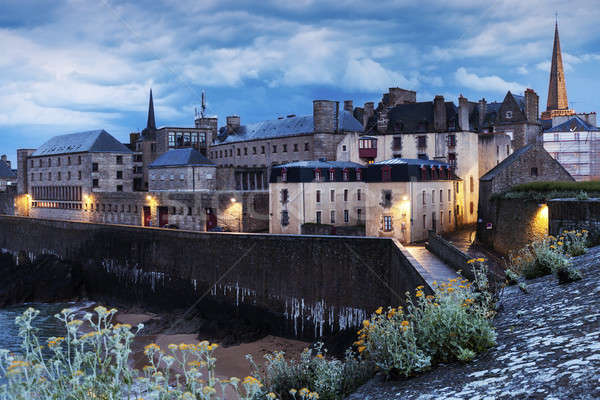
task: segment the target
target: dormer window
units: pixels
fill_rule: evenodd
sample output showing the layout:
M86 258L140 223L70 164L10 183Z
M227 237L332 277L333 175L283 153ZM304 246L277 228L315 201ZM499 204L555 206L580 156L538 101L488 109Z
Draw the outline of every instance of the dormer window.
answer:
M391 180L391 167L389 166L383 166L381 170L382 174L382 181L386 182Z
M343 180L345 181L349 181L349 172L347 168L346 167L343 171Z
M315 172L315 180L317 181L321 181L321 170L319 169L315 169L314 174Z
M357 181L361 181L362 179L362 170L359 168L357 168L356 171L356 179Z
M329 180L331 181L335 181L335 169L331 168L329 171Z
M281 172L281 178L282 182L287 182L287 169L285 168L283 168Z
M513 115L512 111L506 111L505 116L507 119L511 119L513 116Z

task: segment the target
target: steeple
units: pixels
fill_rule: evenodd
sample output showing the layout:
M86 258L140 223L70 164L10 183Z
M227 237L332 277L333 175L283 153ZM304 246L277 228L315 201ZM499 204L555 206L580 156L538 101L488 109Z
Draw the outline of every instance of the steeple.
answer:
M553 48L551 68L550 73L548 94L546 111L542 115L542 119L550 119L555 116L568 115L573 115L575 111L569 110L564 72L560 44L558 28L558 22L556 21L555 26L554 43Z
M149 101L148 118L147 123L146 130L155 130L156 128L155 118L153 100L152 89L150 89L150 97Z

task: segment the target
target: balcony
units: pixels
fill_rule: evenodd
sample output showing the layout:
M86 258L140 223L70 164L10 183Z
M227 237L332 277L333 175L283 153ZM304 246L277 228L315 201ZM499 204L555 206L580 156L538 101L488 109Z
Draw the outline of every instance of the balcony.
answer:
M377 148L359 148L359 157L362 158L376 158L377 156Z

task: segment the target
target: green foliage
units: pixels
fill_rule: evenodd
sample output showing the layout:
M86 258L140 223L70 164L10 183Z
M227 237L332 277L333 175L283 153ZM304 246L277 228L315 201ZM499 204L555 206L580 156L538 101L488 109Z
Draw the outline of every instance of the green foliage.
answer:
M263 391L266 395L267 391L275 393L284 399L293 397L288 388L301 388L319 393L319 399L334 400L343 399L351 393L359 386L374 375L373 363L364 361L349 349L344 360L339 360L327 357L327 352L323 347L323 343L317 343L311 348L305 349L298 360L287 360L283 352L277 352L265 355L266 363L263 375L254 363L251 356L246 356L254 367L256 377L265 384Z
M254 399L262 390L263 384L253 377L224 379L217 378L214 373L216 362L213 352L218 345L209 343L169 345L167 353L154 343L147 345L144 350L149 364L144 367L142 373L131 368L128 363L132 341L143 325L139 324L135 333L129 324L112 324L112 318L117 310L95 307L96 315L87 313L83 320L76 319L72 310L66 309L54 316L64 322L66 329L66 337L53 337L48 340L46 349L50 351L50 356L45 355L33 322L40 312L31 308L15 319L22 342L22 354L13 354L0 349L0 378L6 378L7 383L0 386L0 400L77 400L92 399L119 400L123 399L182 400L215 400L224 398L217 396L217 390L235 392L240 399L247 400ZM298 399L309 399L318 398L317 393L302 393ZM262 398L277 399L276 394L268 393ZM176 368L181 372L174 376L171 368Z
M473 283L461 278L453 279L446 283L436 284L436 291L434 295L425 296L422 286L418 287L413 299L408 292L406 312L401 307L384 309L380 308L363 324L363 328L359 331L358 351L370 358L388 375L409 376L427 369L438 363L459 360L465 362L473 359L475 355L494 345L496 336L491 320L494 314L492 297L488 289L487 268L483 259L469 260L474 266L475 279Z
M556 275L558 280L560 284L564 284L573 282L582 279L582 276L580 271L574 268L570 265L556 269Z
M579 200L587 200L591 197L600 197L600 181L587 181L585 182L533 182L514 186L509 191L502 193L494 194L491 198L521 199L525 200L546 201L555 198L575 198Z

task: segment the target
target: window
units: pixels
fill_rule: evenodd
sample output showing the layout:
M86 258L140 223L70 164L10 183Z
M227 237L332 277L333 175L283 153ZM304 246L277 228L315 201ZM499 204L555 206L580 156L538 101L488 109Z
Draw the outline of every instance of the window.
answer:
M451 202L452 198L451 197L451 189L448 189L448 202Z
M580 136L579 132L574 132L574 140L578 141L580 140Z
M272 151L273 153L277 153L277 145L273 145L272 147Z
M357 219L360 223L362 216L362 209L357 209Z
M559 135L560 134L556 133L554 135L554 141L558 141L557 142L559 141Z
M498 158L500 154L499 150L499 146L497 146L497 156Z
M180 180L183 181L185 180L185 174L180 174Z
M344 223L349 223L349 212L348 210L344 210Z
M173 132L169 132L168 135L168 143L169 147L174 147L176 146L175 139L175 133Z
M92 172L98 172L98 163L92 163Z
M123 179L123 171L116 171L116 179L120 179L119 180Z
M361 189L357 189L357 200L360 201L361 201Z
M330 200L331 202L335 202L335 190L331 189L330 192Z
M48 180L51 180L52 178L52 173L50 172L48 172Z
M321 192L322 191L318 190L316 192L316 202L319 203L321 202Z
M71 180L71 173L69 170L67 173L67 180Z
M452 212L450 209L448 212L448 224L450 225L452 222Z
M237 156L241 156L241 149L239 148L237 148Z
M151 152L154 153L156 152L156 144L154 143L152 143L150 147L151 147Z
M344 189L344 201L347 202L348 200L348 189Z
M31 181L35 181L35 176L33 172L31 175Z
M320 169L315 169L315 180L318 181L316 182L321 181L321 173Z
M335 181L335 169L331 168L329 171L329 180L331 181Z
M448 153L448 163L449 163L451 167L456 167L457 164L457 160L456 153Z
M427 216L425 215L423 215L422 222L422 227L424 230L427 229Z
M359 168L357 168L356 171L356 180L358 181L362 180L362 170Z
M508 156L510 153L510 146L508 145L506 145L506 155Z
M439 191L439 200L441 204L443 201L443 191L441 188Z
M283 144L283 152L287 152L287 144Z
M57 157L57 166L61 166L61 158L59 157Z
M281 171L281 181L283 182L287 182L287 169L285 168L284 167Z
M443 226L444 215L442 214L444 214L443 211L440 211L440 226Z
M512 111L506 111L505 115L506 119L510 119L514 116L513 115Z
M424 189L422 192L422 204L425 205L426 203L426 192Z
M384 216L383 219L383 230L386 232L388 232L392 231L393 228L392 223L392 217L390 216Z
M261 154L265 154L265 146L261 146Z
M41 173L39 173L39 180L42 181L43 181L43 174Z
M393 137L392 148L394 150L401 150L402 148L402 137L400 136L395 136Z
M470 192L473 193L474 191L474 180L472 176L470 176Z
M432 194L431 198L432 200L432 204L435 203L435 190L432 190Z
M474 212L474 203L472 202L470 202L470 214L473 214Z
M78 180L81 180L82 178L82 171L78 171Z
M347 146L345 145L342 146L342 151L345 152L347 151Z
M170 180L173 181L174 180L174 176L172 173L170 176Z
M304 145L304 149L305 151L309 151L309 144L307 141Z
M61 174L60 170L57 174L57 180L60 181L61 179Z
M537 167L532 167L530 171L530 176L535 177L539 176L538 175L538 171Z
M67 165L71 165L71 158L69 155L67 158Z
M123 192L123 185L117 185L116 187L116 191L119 192Z
M219 158L223 158L223 152L221 149L219 152Z
M381 205L386 208L387 208L391 207L392 203L392 191L390 190L383 190L382 193L383 200Z
M316 222L317 224L321 224L322 218L322 213L321 211L317 211L316 214Z
M122 165L123 163L123 157L121 156L116 156L116 164L118 165Z
M349 181L349 173L348 169L344 169L343 172L343 180L345 181Z
M252 148L253 154L257 154L257 150L256 146L253 146Z
M459 182L456 182L456 191L457 195L459 193L459 189L460 187Z
M38 162L39 165L37 166L42 167L42 159L39 159L39 164Z
M289 196L288 189L282 189L281 192L281 203L286 204L288 202Z
M335 210L331 210L330 215L330 223L332 224L336 223L335 222L336 213Z
M448 135L447 138L447 146L450 147L455 147L456 145L456 135Z
M98 188L99 186L99 181L98 179L94 179L93 178L92 183L93 188Z
M382 181L386 182L391 180L391 167L386 165L381 168L382 177Z
M281 224L282 226L286 226L289 225L289 215L287 210L283 210L281 213Z
M427 146L427 137L425 136L418 136L417 139L417 147L420 148L426 148Z
M248 152L247 150L249 149L245 148L244 149L244 154L245 156L249 153Z
M294 144L293 145L293 150L294 152L298 152L299 151L298 148L298 144L296 143Z

